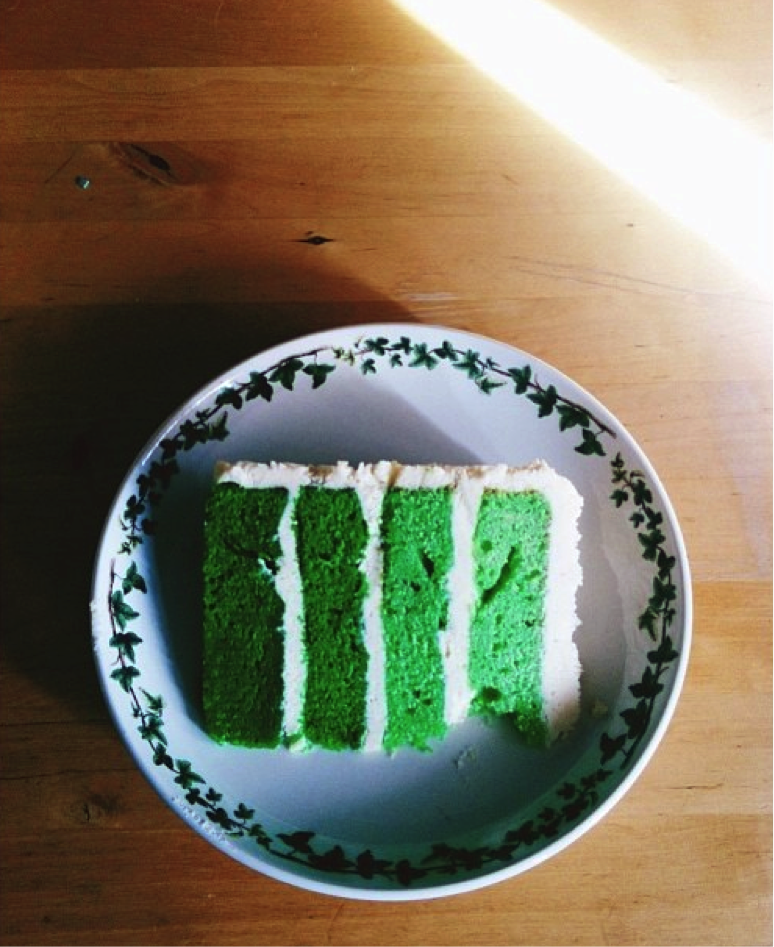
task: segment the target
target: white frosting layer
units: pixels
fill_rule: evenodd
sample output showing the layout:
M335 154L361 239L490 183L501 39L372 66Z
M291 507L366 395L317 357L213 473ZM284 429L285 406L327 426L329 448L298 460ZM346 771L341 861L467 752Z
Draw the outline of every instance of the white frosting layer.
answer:
M379 524L383 497L389 486L417 489L452 487L452 531L454 550L470 550L483 490L538 491L546 497L551 507L548 572L546 590L543 668L543 698L551 739L571 728L579 713L579 659L573 636L578 623L574 598L582 576L578 553L579 535L577 524L583 501L572 484L541 461L520 469L505 465L456 467L440 466L407 466L386 462L352 467L343 462L333 466L308 467L292 464L219 463L215 476L219 482L234 482L246 487L285 486L292 496L279 527L282 557L276 585L285 602L285 667L286 701L283 724L287 734L299 733L306 673L302 646L303 600L292 532L292 508L301 485L309 483L334 488L352 488L357 491L368 529L368 540L362 567L370 591L364 604L364 641L368 656L366 727L365 750L380 749L386 725L385 662L381 617L381 554ZM449 604L447 627L438 634L446 681L445 721L450 725L465 719L473 695L468 682L468 632L475 596L473 555L457 554L448 578Z
M385 654L381 614L382 596L382 554L380 538L380 522L383 496L391 476L391 464L385 463L360 469L356 487L368 530L368 539L362 566L369 591L364 604L364 640L368 658L367 678L365 751L379 750L382 745L387 722L385 683Z

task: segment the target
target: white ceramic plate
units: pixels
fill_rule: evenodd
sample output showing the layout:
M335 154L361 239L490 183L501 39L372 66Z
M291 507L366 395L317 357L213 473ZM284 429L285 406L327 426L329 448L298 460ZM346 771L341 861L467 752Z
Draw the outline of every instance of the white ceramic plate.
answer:
M630 787L656 747L672 715L686 669L691 627L690 579L683 541L670 503L646 457L617 420L586 392L551 367L516 349L482 337L438 327L387 324L333 330L297 340L250 358L197 394L156 433L126 477L108 517L96 561L92 604L94 645L99 675L118 728L144 774L176 812L222 852L271 876L309 889L353 898L412 899L454 894L510 877L552 856L588 830ZM200 707L200 572L203 508L216 459L319 463L395 459L407 463L527 463L540 457L574 482L584 498L581 551L584 579L577 603L581 622L576 636L583 666L581 722L572 736L549 749L526 748L511 727L472 720L454 730L428 754L404 749L393 755L244 749L217 745L202 731Z

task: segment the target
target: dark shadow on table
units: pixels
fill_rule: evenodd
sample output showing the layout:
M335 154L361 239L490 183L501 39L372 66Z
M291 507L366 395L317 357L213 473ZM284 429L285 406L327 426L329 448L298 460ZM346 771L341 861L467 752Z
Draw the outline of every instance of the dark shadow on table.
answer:
M311 332L364 323L413 321L402 307L344 276L312 269L287 275L286 287L302 287L304 301L214 302L208 298L175 305L162 301L174 295L173 286L149 287L144 298L158 301L129 304L5 309L0 327L0 417L3 441L0 459L0 615L4 655L45 694L69 707L74 718L101 718L106 713L92 659L89 605L94 559L105 519L120 483L141 449L161 423L202 386L232 366L269 347ZM197 274L203 296L207 286L239 285L242 273ZM282 287L282 273L273 265L267 268L267 286ZM243 282L260 287L260 263L254 264ZM13 702L14 694L6 688L3 700ZM187 287L180 287L180 298L191 297Z

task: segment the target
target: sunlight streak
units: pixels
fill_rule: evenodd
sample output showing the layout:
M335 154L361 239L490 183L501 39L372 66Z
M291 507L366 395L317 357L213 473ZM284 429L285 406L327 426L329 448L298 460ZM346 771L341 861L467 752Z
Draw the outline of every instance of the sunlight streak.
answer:
M771 220L771 148L739 124L719 115L700 100L663 79L564 14L540 0L396 0L404 10L605 165L723 253L741 272L765 286L770 285L772 257Z

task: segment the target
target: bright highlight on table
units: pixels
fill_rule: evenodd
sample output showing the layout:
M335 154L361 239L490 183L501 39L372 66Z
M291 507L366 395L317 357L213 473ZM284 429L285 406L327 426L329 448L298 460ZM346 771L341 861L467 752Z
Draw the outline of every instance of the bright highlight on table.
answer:
M741 125L713 111L707 104L664 79L552 6L539 0L398 0L400 6L481 70L666 211L710 243L748 277L767 286L771 278L771 148Z

